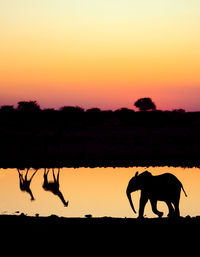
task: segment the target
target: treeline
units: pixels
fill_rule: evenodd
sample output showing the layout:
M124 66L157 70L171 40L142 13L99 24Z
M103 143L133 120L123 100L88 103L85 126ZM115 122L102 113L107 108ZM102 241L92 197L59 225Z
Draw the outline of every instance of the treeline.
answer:
M86 110L81 107L77 106L63 106L61 107L57 110L53 108L49 108L41 109L39 104L35 101L19 101L16 108L12 105L2 105L0 108L0 112L5 112L9 113L14 112L27 112L31 113L36 112L42 112L40 111L53 113L54 112L64 112L70 114L80 114L85 112L88 113L92 113L97 114L101 112L106 113L118 112L131 113L135 112L135 110L126 108L120 108L114 111L110 110L103 111L99 108L94 108L86 109ZM162 112L161 110L157 110L156 107L155 103L153 102L151 98L141 98L137 100L134 104L135 107L139 109L139 111L153 111ZM185 113L185 109L175 109L171 112ZM166 111L164 112L168 112L170 111Z
M79 107L67 106L62 107L58 110L52 109L41 109L38 103L33 101L27 102L19 102L17 107L9 106L1 106L0 111L0 167L18 167L24 165L28 167L79 166L132 166L136 165L143 166L151 165L200 166L199 154L200 150L200 112L185 112L184 110L164 111L157 110L155 106L147 100L136 102L140 111L135 111L131 109L123 108L116 110L102 110L95 108L85 110Z
M52 108L45 109L41 109L39 104L35 101L20 101L15 109L13 105L5 105L0 107L0 125L4 127L5 125L14 123L20 127L31 123L33 127L41 125L49 127L53 126L58 128L61 126L75 126L77 127L86 125L95 126L116 126L124 125L149 127L150 126L184 126L188 127L195 126L200 126L200 112L186 112L182 109L176 109L172 111L165 111L157 110L155 105L150 98L142 98L145 99L150 99L145 102L140 99L135 102L135 106L140 110L136 111L132 109L124 108L120 108L116 110L102 110L99 108L84 109L78 106L63 106L57 110Z

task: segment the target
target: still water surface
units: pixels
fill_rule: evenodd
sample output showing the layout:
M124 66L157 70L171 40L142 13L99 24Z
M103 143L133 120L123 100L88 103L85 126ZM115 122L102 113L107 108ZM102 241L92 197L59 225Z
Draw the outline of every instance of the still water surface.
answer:
M200 215L200 169L198 168L151 167L147 168L141 167L133 167L131 168L62 168L60 171L59 181L60 185L59 190L63 197L53 194L52 191L48 191L43 189L44 176L44 169L39 169L33 178L30 187L35 200L31 202L31 197L29 193L20 190L19 175L17 169L0 169L0 214L6 214L23 213L34 216L37 212L41 216L48 216L52 214L67 217L83 217L89 213L94 217L112 216L113 217L138 217L132 211L129 205L126 195L126 188L129 181L136 171L142 172L146 170L150 171L154 175L158 175L167 172L174 174L181 181L188 196L187 198L181 191L180 206L180 212L181 216L196 216ZM138 212L140 191L132 193L132 198L136 209ZM169 213L165 203L158 201L158 210L163 211L165 216ZM144 214L148 217L156 217L151 210L149 201L146 206ZM48 174L48 179L53 182L53 173L51 169ZM35 169L30 169L28 173L28 179L34 173ZM57 178L58 169L55 169L55 177ZM24 176L27 170L19 172ZM69 204L66 208L64 205L64 201Z

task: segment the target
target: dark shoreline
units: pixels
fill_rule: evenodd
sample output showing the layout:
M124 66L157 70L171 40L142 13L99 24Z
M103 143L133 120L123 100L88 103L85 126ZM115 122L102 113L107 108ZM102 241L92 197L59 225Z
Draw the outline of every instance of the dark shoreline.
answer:
M69 253L75 255L82 254L86 254L90 256L96 256L100 254L104 256L110 255L114 256L120 253L123 256L127 256L133 251L142 255L157 254L164 253L170 256L174 252L192 254L197 253L199 244L200 216L190 218L190 217L175 219L160 218L138 220L134 218L114 218L110 217L90 218L65 218L52 215L48 217L33 217L22 215L0 215L1 236L1 246L7 250L9 249L15 253L25 251L38 253L42 253L46 256L53 253L57 254ZM12 243L8 248L8 242ZM13 243L18 247L12 247Z
M159 227L168 228L172 226L174 227L185 226L200 226L200 216L192 217L189 216L176 218L145 218L141 219L135 218L106 217L60 217L53 214L49 216L38 216L40 215L32 216L28 216L23 213L19 215L6 214L8 215L2 214L0 216L0 224L2 225L6 223L13 226L18 226L20 227L26 224L35 227L35 230L39 226L50 226L55 229L61 226L63 230L66 228L71 229L77 226L82 228L86 226L92 228L105 226L109 227L110 226L117 226L118 228L122 227L127 228L130 226L134 226L134 228L145 228L143 227L149 228L152 226L156 228L157 226Z
M180 230L184 230L186 234L184 236L188 233L194 230L199 231L200 227L200 216L192 217L181 217L176 219L162 218L146 218L142 219L132 218L120 218L106 217L78 218L72 218L60 217L53 215L46 217L34 216L27 216L22 214L20 215L0 215L0 226L2 227L6 226L10 230L17 230L20 234L20 229L24 228L31 229L32 232L44 231L48 231L49 227L53 233L60 233L66 231L71 234L79 232L83 234L87 232L91 235L94 235L99 233L105 231L112 236L114 236L117 230L121 233L130 232L134 230L134 234L141 233L148 233L151 231L152 235L156 234L160 232L164 233L172 231L179 234Z
M171 167L194 168L192 167L199 168L200 168L200 160L168 160L164 161L154 160L150 160L124 161L125 160L119 161L121 160L109 161L102 160L96 161L87 161L89 160L81 161L69 161L71 160L63 161L48 161L26 160L17 160L13 161L9 160L8 161L4 160L0 160L0 168L6 169L9 168L25 168L29 167L36 168L98 168L96 167L103 168L115 168L120 167L118 168L140 167L162 167L166 166Z

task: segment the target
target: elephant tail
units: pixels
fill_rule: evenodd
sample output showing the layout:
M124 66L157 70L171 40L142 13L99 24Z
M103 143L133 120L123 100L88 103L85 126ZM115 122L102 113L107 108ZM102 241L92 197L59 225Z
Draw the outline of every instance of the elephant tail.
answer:
M187 195L184 189L182 184L181 183L181 187L186 197L187 197Z

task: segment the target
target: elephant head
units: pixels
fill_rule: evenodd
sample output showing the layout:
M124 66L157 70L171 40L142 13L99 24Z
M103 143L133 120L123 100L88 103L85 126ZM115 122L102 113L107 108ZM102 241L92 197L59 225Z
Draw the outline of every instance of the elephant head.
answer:
M152 175L150 172L146 171L138 175L138 172L136 172L134 177L131 178L128 184L126 191L127 196L131 207L134 213L136 213L136 211L133 204L131 196L131 193L135 191L140 190L144 187L145 187L147 181L149 176L153 176Z

